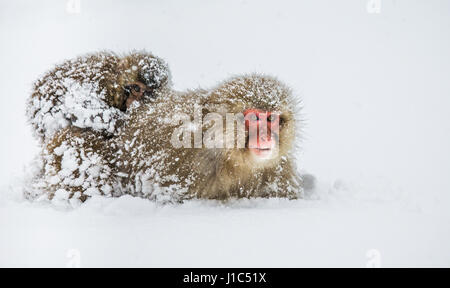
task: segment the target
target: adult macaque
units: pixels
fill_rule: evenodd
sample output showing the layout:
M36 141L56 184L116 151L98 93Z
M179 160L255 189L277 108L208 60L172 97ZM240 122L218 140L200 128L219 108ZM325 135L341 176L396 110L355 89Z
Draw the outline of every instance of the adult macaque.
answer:
M183 92L174 91L168 86L155 90L152 98L144 97L127 111L128 117L113 138L104 138L99 131L70 126L60 130L44 145L42 156L42 168L32 188L26 192L31 198L43 196L50 199L78 202L95 195L118 196L126 194L147 198L160 202L178 202L194 198L226 200L232 198L279 197L294 199L303 196L302 180L295 167L292 151L299 128L295 115L298 111L290 89L275 78L253 74L232 78L209 90L198 90ZM206 147L207 137L223 133L222 144L212 147ZM214 125L209 120L199 125L184 125L181 120L208 119L208 115L215 115ZM229 125L219 125L221 116L224 124L227 115L240 115L231 130ZM174 145L174 139L185 144L180 146ZM187 140L183 136L193 136Z

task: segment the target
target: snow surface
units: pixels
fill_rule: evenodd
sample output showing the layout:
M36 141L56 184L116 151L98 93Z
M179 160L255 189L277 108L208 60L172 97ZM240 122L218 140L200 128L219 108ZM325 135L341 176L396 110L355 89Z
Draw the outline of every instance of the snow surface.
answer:
M366 13L366 0L326 1L231 1L161 1L145 3L138 1L81 1L81 13L67 13L64 0L22 1L0 2L0 92L2 96L0 131L3 135L0 148L0 267L19 266L67 266L75 250L80 266L223 267L369 266L374 263L373 248L381 266L450 266L450 80L450 2L443 0L421 1L381 0L381 14ZM76 55L104 49L120 52L145 48L169 63L175 88L182 89L211 86L232 75L250 72L263 72L275 75L290 85L303 99L306 126L299 166L315 175L319 180L314 199L293 201L281 200L245 200L224 204L215 202L193 201L180 205L161 206L146 200L126 196L116 199L94 197L81 207L73 209L25 201L21 194L28 164L39 151L25 116L25 104L33 81L53 65Z

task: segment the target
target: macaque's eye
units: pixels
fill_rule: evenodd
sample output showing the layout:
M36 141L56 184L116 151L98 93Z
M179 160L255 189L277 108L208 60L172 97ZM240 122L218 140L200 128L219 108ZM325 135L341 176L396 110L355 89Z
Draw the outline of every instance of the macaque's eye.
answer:
M277 120L277 115L273 114L272 114L268 116L267 119L268 122L273 122Z

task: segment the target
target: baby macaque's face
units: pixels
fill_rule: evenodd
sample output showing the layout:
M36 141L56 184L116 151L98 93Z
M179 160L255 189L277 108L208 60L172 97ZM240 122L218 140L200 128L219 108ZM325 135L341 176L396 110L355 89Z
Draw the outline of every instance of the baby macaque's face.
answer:
M140 101L145 96L151 96L152 94L152 90L144 84L141 82L137 81L129 84L124 87L124 88L126 95L124 109L128 109L134 101Z

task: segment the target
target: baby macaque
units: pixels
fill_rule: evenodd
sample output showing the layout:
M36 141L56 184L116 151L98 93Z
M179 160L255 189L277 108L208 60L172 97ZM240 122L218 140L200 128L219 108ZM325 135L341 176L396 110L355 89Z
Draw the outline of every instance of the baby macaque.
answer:
M162 89L170 84L170 73L167 65L163 60L145 52L135 52L121 56L108 52L103 52L83 56L66 61L49 71L34 84L33 91L27 107L27 115L37 137L43 143L52 138L55 133L67 127L76 127L88 129L103 133L103 135L113 135L121 125L124 120L125 113L134 101L140 101L145 98L150 99L154 98L158 89Z

